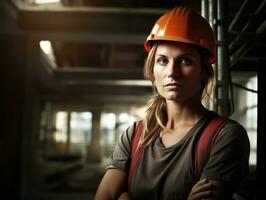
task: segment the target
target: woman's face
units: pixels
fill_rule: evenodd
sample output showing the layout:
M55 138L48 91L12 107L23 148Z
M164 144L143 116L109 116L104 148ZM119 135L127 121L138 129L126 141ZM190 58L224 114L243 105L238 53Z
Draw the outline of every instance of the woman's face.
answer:
M194 97L201 97L201 92L203 77L200 55L197 49L190 45L182 43L169 43L159 43L155 55L154 68L153 66L154 82L156 87L159 94L167 100L182 101L188 100Z

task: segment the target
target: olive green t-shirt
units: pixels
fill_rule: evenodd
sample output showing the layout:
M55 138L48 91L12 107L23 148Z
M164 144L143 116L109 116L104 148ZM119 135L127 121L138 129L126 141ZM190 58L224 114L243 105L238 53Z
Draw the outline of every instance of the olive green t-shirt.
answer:
M183 200L187 199L189 193L193 186L197 181L194 163L195 145L197 144L198 138L208 123L216 114L213 112L209 112L195 124L183 138L177 143L169 147L165 147L160 137L157 138L145 147L144 151L137 167L130 186L130 193L138 200ZM246 131L241 125L231 119L221 130L216 138L211 150L209 159L202 172L201 179L212 179L224 181L233 184L239 183L243 177L247 174L248 170L249 146L249 140ZM128 172L131 159L131 140L135 126L136 128L137 121L126 130L122 135L113 153L107 169L114 168Z

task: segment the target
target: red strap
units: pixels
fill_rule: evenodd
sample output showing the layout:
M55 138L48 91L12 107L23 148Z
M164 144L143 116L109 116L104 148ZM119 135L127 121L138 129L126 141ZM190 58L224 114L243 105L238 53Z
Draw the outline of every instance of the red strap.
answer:
M210 154L211 147L215 140L215 139L219 132L228 120L227 119L227 118L220 116L218 116L211 120L211 121L207 126L201 135L198 142L196 146L195 155L195 165L196 175L198 179L199 179L203 169L209 158Z
M144 147L142 146L141 145L138 149L138 145L140 140L144 125L142 121L140 121L137 125L135 132L133 134L131 142L131 162L128 177L128 188L130 188L130 186L132 179L134 173L141 156L143 152Z

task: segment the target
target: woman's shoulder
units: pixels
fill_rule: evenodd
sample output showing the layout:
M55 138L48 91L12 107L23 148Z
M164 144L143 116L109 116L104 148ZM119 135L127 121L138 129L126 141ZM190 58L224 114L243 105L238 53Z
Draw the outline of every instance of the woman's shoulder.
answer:
M221 127L219 135L222 135L227 134L231 136L232 137L241 137L248 138L246 129L245 129L243 125L236 120L233 119L229 117L226 117L222 116L215 112L211 111L211 114L215 117L219 117L224 119L224 123L222 129Z
M224 127L230 128L231 127L235 127L240 129L244 129L245 131L245 129L241 123L240 123L236 120L229 117L223 116L219 114L218 113L213 111L209 111L209 113L212 117L213 118L220 118L224 119L225 123L224 122Z
M133 136L136 131L137 127L142 123L143 123L143 120L137 120L133 122L132 122L122 134L122 140L126 140L125 139L128 141L132 141L131 140Z

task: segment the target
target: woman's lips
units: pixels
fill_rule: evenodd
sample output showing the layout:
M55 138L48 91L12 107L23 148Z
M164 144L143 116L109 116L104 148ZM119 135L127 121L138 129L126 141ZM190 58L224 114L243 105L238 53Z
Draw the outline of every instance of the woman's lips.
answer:
M167 83L169 84L165 84L164 87L170 88L175 87L180 87L183 85L179 83Z

